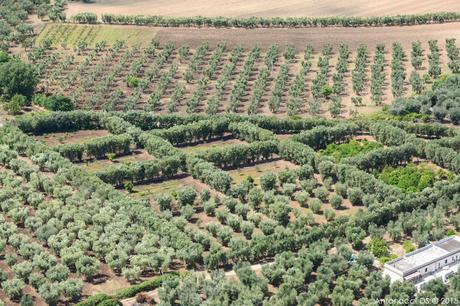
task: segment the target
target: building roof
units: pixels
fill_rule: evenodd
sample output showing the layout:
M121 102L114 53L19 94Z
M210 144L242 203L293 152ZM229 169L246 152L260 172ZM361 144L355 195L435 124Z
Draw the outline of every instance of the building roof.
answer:
M438 247L443 249L449 252L457 251L460 250L460 241L456 239L450 239L443 241L442 239L437 245Z
M408 274L408 273L418 269L431 263L439 260L451 254L455 253L460 252L460 237L456 236L452 236L436 242L431 243L426 246L409 253L392 261L386 263L385 266L394 268L400 272L404 275Z

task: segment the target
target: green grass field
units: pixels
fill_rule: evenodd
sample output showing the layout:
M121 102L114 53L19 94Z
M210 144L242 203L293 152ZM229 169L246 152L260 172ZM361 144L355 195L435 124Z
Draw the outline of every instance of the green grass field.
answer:
M163 194L171 194L171 192L175 191L180 188L184 186L183 182L179 179L172 179L168 180L158 183L152 184L138 185L134 186L133 193L130 195L134 198L148 198L151 196L155 196Z
M61 24L63 23L48 23L43 29L35 41L38 46L44 39L49 38L54 46L59 46L63 45L68 46L73 46L79 41L85 41L89 47L94 47L95 43L99 41L105 41L111 46L116 40L124 40L129 45L147 45L155 36L157 31L152 28L121 26L97 25Z

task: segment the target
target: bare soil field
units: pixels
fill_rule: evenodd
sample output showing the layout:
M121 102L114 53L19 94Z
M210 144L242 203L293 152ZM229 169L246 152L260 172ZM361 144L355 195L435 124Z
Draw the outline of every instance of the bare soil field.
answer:
M66 13L69 17L79 12L89 12L99 13L156 15L173 16L220 16L243 17L257 16L264 17L287 17L310 16L314 17L337 16L374 16L387 15L410 14L460 10L460 2L456 0L426 0L422 2L415 0L404 0L400 1L388 0L375 1L357 0L350 1L344 0L287 0L283 1L273 0L236 0L232 1L220 0L196 0L192 1L180 0L133 0L129 1L117 0L95 0L95 3L71 2L68 6Z
M207 41L212 47L223 41L229 46L241 45L247 48L257 43L266 48L273 44L285 45L291 44L300 49L305 47L307 43L316 48L320 48L326 44L337 45L344 42L354 49L361 44L372 46L382 43L390 44L397 41L407 48L414 40L425 41L436 39L442 41L448 38L455 38L460 39L460 22L451 23L409 26L376 27L361 27L357 28L347 27L301 28L257 28L253 29L233 28L155 27L124 25L111 25L47 24L37 38L37 43L41 42L46 38L51 38L55 46L59 46L64 42L72 47L79 38L84 40L92 47L96 41L104 40L110 44L117 40L125 40L128 45L145 44L155 37L163 44L171 40L179 45L187 44L194 48L200 45L203 41ZM81 31L86 32L98 33L96 37L86 40L81 36L75 38ZM71 28L66 35L55 35L49 32L60 32L59 27L66 27Z
M309 28L264 28L248 29L234 28L230 29L214 28L160 28L156 36L161 42L172 41L179 43L186 43L193 47L197 46L204 41L208 41L212 46L222 41L226 41L229 46L237 45L237 44L248 47L258 43L264 48L276 43L281 45L290 44L302 49L308 43L316 48L320 48L326 44L337 45L341 43L348 44L351 48L355 48L362 44L366 44L369 46L374 46L380 43L385 43L390 44L397 41L407 48L415 40L426 41L435 39L442 41L448 38L460 38L460 23L448 23L444 24L421 25L413 26L377 27L354 28L344 27Z
M35 139L41 141L50 146L56 146L60 144L71 144L84 143L84 142L94 138L107 136L111 134L106 130L82 130L75 132L68 132L47 134L35 137Z

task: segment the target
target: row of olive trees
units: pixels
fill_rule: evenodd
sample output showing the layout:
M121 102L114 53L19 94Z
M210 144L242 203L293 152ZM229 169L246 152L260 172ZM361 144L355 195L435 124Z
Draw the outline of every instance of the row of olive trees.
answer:
M252 17L246 18L224 17L205 17L201 16L193 17L175 17L155 16L102 14L101 19L102 23L115 24L130 24L160 26L200 26L223 27L241 27L245 28L262 27L313 27L336 26L352 27L361 26L388 26L409 25L439 23L457 21L460 19L460 13L439 12L441 13L434 13L377 17L292 17L288 18L272 17Z

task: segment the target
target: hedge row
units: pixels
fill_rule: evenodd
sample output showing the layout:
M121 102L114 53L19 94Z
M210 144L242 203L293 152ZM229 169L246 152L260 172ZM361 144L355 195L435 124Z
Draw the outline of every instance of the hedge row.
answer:
M139 182L170 177L184 171L184 162L179 156L172 156L162 159L154 160L129 164L116 164L95 173L93 173L103 181L112 185L121 186L127 181L135 182Z
M278 143L275 141L258 141L245 145L228 145L230 146L212 148L195 154L196 156L213 164L221 168L238 167L242 165L254 163L258 161L270 159L273 155L278 153Z
M230 187L232 181L230 175L226 172L218 168L213 164L202 159L196 157L192 157L187 160L187 168L189 173L195 178L210 186L214 189L221 192L225 193Z
M298 165L311 165L313 168L315 165L315 151L309 146L299 142L292 140L288 139L288 140L280 142L279 147L278 145L279 154L282 158L286 160L294 163Z
M316 150L325 148L328 144L336 142L341 142L346 141L351 138L354 134L360 130L360 128L357 124L351 123L343 123L335 126L329 127L318 126L310 130L304 131L296 135L292 136L292 140L305 144Z
M192 143L211 139L213 137L223 137L225 132L228 130L229 121L226 117L223 117L210 120L204 120L183 125L179 125L166 129L152 131L153 134L158 136L167 140L174 145L181 145L187 143Z
M228 129L235 137L248 142L261 141L276 141L277 139L273 132L262 128L256 125L249 122L233 122L228 125Z
M62 144L55 147L54 150L58 152L63 156L73 161L81 161L85 152L88 158L94 158L98 159L106 157L107 154L111 153L118 155L128 154L130 151L130 147L133 142L133 140L131 136L127 134L122 134L118 135L110 135L108 136L95 138L83 144Z
M120 24L171 27L188 27L197 26L220 27L250 28L261 27L325 27L336 26L347 27L370 26L395 26L425 24L460 21L460 13L454 12L440 12L436 13L417 14L375 17L291 17L287 18L275 17L250 17L246 18L230 17L206 17L202 16L190 17L177 17L134 15L101 14L101 22L108 24ZM95 23L99 22L94 13L79 13L71 18L71 21L79 23Z
M416 152L413 146L409 144L404 144L404 145L386 148L378 149L372 151L365 154L358 155L358 156L346 159L344 162L354 165L361 170L365 170L371 172L374 170L380 170L387 166L393 166L400 165L406 163L410 161L412 157L416 155Z
M183 153L181 152L168 141L160 137L148 132L144 132L140 137L140 142L141 146L145 148L149 154L157 158L161 158L174 155L183 155Z

